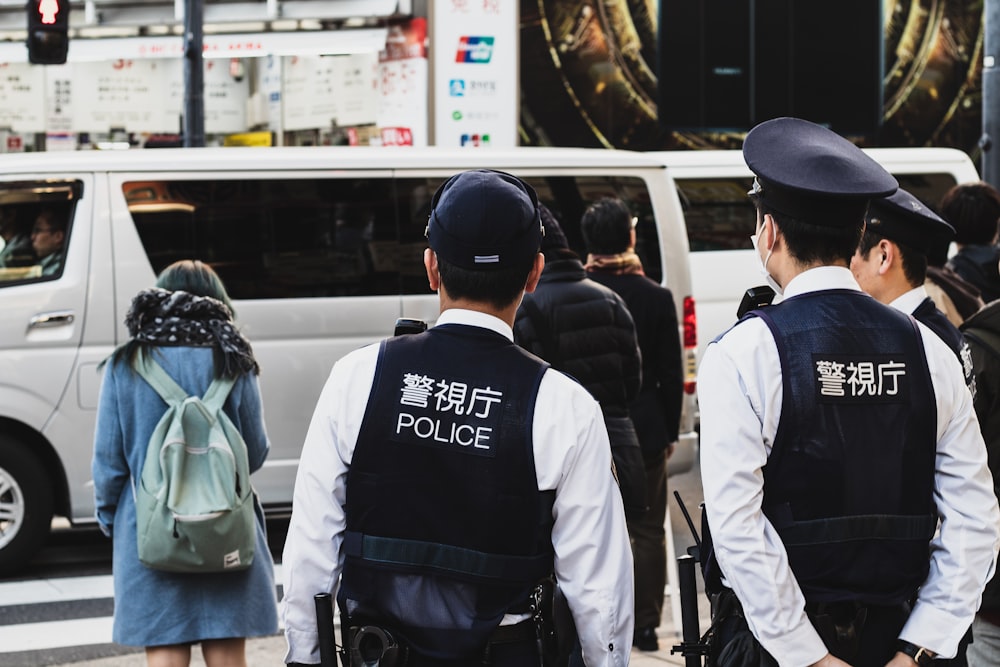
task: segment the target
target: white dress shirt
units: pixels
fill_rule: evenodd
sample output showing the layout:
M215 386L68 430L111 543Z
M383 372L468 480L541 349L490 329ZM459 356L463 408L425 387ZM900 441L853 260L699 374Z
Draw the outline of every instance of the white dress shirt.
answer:
M804 613L805 599L788 563L787 555L778 533L762 513L763 483L762 468L769 457L780 419L782 403L782 375L775 341L763 320L755 318L740 324L707 348L699 370L699 401L701 413L701 466L706 508L711 524L716 555L727 582L741 600L752 633L782 666L801 667L821 659L828 651ZM930 545L930 571L900 638L952 658L978 607L984 586L995 570L1000 517L979 425L955 354L922 323L920 327L937 406L937 448L934 497L940 520L939 531ZM848 268L823 267L806 271L789 281L783 298L814 291L832 289L860 289Z
M532 432L537 483L540 490L555 490L552 537L555 575L571 606L587 666L628 664L633 630L633 565L621 497L612 474L610 446L600 406L579 384L551 368L545 373L539 387ZM371 390L379 346L374 344L350 353L336 363L318 401L301 454L293 499L293 509L283 555L284 591L281 610L288 646L286 662L319 663L319 653L313 597L318 592L337 592L344 557L340 549L345 528L346 478ZM436 325L455 323L488 328L514 340L510 326L493 316L466 310L450 309L441 314Z

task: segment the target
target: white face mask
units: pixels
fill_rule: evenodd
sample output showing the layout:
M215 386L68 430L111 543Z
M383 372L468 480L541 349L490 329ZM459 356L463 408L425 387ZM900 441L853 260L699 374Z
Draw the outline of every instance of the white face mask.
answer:
M754 251L759 263L759 269L767 284L779 295L783 294L783 289L776 281L767 269L767 263L773 251L773 248L768 250L766 257L761 260L758 245L758 234L750 235L750 237Z

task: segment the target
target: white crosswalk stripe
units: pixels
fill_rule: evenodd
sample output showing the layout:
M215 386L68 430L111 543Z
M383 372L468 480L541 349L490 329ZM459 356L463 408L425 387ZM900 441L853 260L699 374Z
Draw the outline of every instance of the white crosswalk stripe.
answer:
M4 654L81 646L90 646L111 643L112 631L112 616L58 619L60 609L67 609L74 603L113 598L113 582L111 574L90 576L40 579L0 583L0 612L6 607L19 606L46 605L53 608L47 617L56 616L53 620L33 622L3 624L3 617L0 613L0 663L5 665ZM282 581L282 566L278 563L275 567L275 582Z

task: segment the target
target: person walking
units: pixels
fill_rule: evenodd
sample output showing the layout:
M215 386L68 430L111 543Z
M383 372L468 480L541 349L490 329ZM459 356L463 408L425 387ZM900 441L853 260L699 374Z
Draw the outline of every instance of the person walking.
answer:
M554 573L577 627L586 665L626 665L632 630L632 565L621 498L612 475L610 447L599 404L582 386L513 343L512 325L523 294L535 290L545 262L539 249L542 231L535 190L513 175L474 169L451 176L433 195L424 261L430 288L438 292L441 312L436 325L422 333L400 335L354 351L336 362L319 400L303 446L283 560L285 576L282 610L290 664L317 664L320 654L313 595L327 591L337 597L345 645L375 649L357 657L374 663L389 651L405 654L407 666L493 664L499 667L540 665L538 634L531 612L533 591Z
M624 202L619 199L606 198L593 203L582 216L581 225L588 253L586 269L590 278L614 291L623 298L634 320L642 359L642 390L628 408L642 449L646 493L649 509L645 514L630 518L628 527L633 549L636 585L636 628L634 646L643 651L657 651L659 646L656 630L661 621L666 579L666 558L667 460L678 438L683 389L682 349L674 298L669 290L645 276L640 258L635 252L636 238L634 219Z
M251 472L261 468L269 450L257 377L259 368L250 345L232 322L232 307L221 280L211 267L198 260L182 260L164 268L154 287L137 293L125 319L131 339L114 351L105 366L99 401L92 467L97 521L103 533L113 539L114 614L112 639L117 644L144 647L149 667L176 667L190 664L192 645L199 642L207 667L246 667L245 638L277 633L277 606L272 561L266 539L263 511L257 504L255 556L248 570L207 574L166 572L145 567L138 559L134 488L142 474L150 437L168 406L135 369L140 354L150 354L189 395L203 396L215 377L237 378L223 408L246 442Z
M996 566L1000 515L987 464L986 450L957 359L945 343L922 324L862 293L848 267L861 238L868 201L895 193L897 181L855 145L826 128L801 119L779 118L756 125L746 136L742 153L756 180L749 194L756 208L756 230L752 240L764 271L783 294L782 302L753 311L707 347L699 372L702 477L712 553L706 560L706 586L729 614L715 617L725 628L718 656L723 666L736 657L735 646L756 647L770 664L869 667L929 665L935 657L953 658Z
M639 519L647 510L646 489L640 445L629 414L629 405L638 394L641 384L641 360L632 318L624 301L613 291L587 278L580 257L572 250L558 222L546 206L538 204L545 233L541 245L546 264L535 291L525 295L517 312L513 329L515 342L580 382L600 404L611 445L613 458L627 520Z

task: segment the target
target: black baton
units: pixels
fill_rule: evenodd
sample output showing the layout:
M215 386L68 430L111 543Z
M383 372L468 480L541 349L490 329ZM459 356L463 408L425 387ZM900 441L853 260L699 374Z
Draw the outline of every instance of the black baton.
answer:
M334 629L332 598L330 593L321 593L314 596L320 653L320 667L337 667L336 644Z
M685 656L685 667L702 667L702 657L705 653L705 646L701 643L696 580L695 571L696 560L691 555L683 555L677 558L679 581L679 596L681 607L683 643L679 646L675 646L671 653L680 652Z

